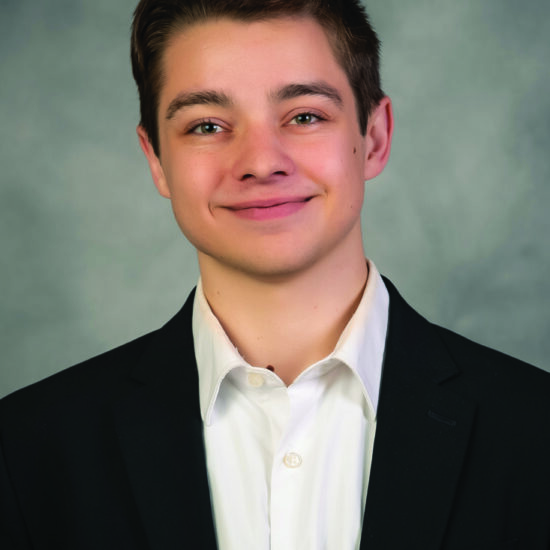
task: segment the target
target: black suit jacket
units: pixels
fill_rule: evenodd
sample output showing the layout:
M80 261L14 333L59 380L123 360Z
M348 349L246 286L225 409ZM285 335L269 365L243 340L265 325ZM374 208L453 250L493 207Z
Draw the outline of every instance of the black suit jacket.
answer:
M207 478L191 325L192 295L178 314L161 329L6 397L0 404L1 453L0 462L0 549L94 550L136 549L167 550L188 548L214 550L216 545ZM550 548L550 375L429 323L407 305L388 281L390 312L372 467L360 549L477 550L515 549L546 550Z

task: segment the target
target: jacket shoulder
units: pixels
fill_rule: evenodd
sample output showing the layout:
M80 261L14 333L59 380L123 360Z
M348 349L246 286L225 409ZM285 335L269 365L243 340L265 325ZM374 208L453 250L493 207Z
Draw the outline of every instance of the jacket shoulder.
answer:
M544 384L550 383L550 373L538 367L494 349L469 339L446 328L432 324L432 326L445 346L451 356L462 369L485 369L489 371L497 370L507 372L510 376L520 375L539 381Z
M62 425L78 418L85 421L97 417L102 410L105 414L112 405L148 381L170 385L177 377L182 369L177 369L178 361L187 360L187 365L194 358L191 322L194 294L192 290L181 310L162 327L127 343L64 370L9 395L0 401L0 429L22 429L32 426L36 428L41 419L48 420L51 425L58 421ZM192 368L187 368L187 377L194 381Z
M450 330L436 325L431 325L461 374L451 382L481 405L497 406L500 411L509 411L514 417L541 416L550 421L550 408L548 398L550 394L550 373L533 365L473 341Z
M550 414L548 396L550 392L550 373L506 354L475 342L450 330L429 322L405 301L391 282L383 278L390 295L390 312L386 356L392 355L392 364L414 365L414 369L394 369L393 377L404 378L411 372L449 390L456 390L464 397L479 405L483 410L499 412L506 416L513 415L529 416L529 411L547 418Z
M544 370L523 361L474 341L453 331L433 323L426 319L409 305L403 298L393 284L387 278L382 277L390 295L389 334L395 333L394 344L402 347L403 339L413 349L425 351L429 348L441 348L444 352L436 357L439 359L450 358L459 372L468 375L486 376L496 383L502 378L523 379L542 384L546 389L550 383L550 373Z
M96 400L108 399L110 395L123 391L124 386L128 384L129 376L133 367L160 331L156 330L108 351L60 371L44 379L16 391L0 400L0 421L4 424L8 419L10 424L16 420L22 422L30 417L39 417L53 408L59 408L70 403L74 406L92 398Z

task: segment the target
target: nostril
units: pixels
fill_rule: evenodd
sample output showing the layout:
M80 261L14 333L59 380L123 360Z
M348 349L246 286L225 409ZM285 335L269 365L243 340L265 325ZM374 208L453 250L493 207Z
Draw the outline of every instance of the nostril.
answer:
M258 181L270 181L270 179L274 176L286 176L287 172L283 170L279 170L272 173L269 177L265 178L263 178L259 177L252 173L247 173L241 176L241 181L244 181L250 179L258 179Z

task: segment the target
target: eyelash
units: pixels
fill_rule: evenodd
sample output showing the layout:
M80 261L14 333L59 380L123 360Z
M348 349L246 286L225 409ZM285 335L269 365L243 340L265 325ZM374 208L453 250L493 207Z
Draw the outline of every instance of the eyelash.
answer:
M206 118L206 119L201 120L196 123L186 131L187 134L206 135L212 135L220 133L223 131L223 127L219 124L211 119ZM311 126L317 123L322 122L328 119L318 113L307 111L297 113L291 118L289 124L299 126ZM207 125L211 125L221 129L221 131L211 132L197 132L198 129ZM307 116L313 119L310 123L302 124L295 122L298 117L302 117Z

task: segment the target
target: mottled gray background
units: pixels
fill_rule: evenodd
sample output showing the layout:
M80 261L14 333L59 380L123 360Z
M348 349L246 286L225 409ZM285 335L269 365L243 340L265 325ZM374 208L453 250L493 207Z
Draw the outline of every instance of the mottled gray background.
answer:
M393 154L385 174L368 184L364 216L367 253L413 305L429 318L481 342L548 369L550 352L549 209L550 91L550 5L547 1L457 0L372 0L369 5L373 21L384 43L383 62L384 87L394 101L396 124ZM0 152L1 341L0 396L159 326L177 310L197 278L195 255L175 225L168 202L156 194L135 136L138 106L128 58L129 24L135 0L0 0L0 116L2 137Z

